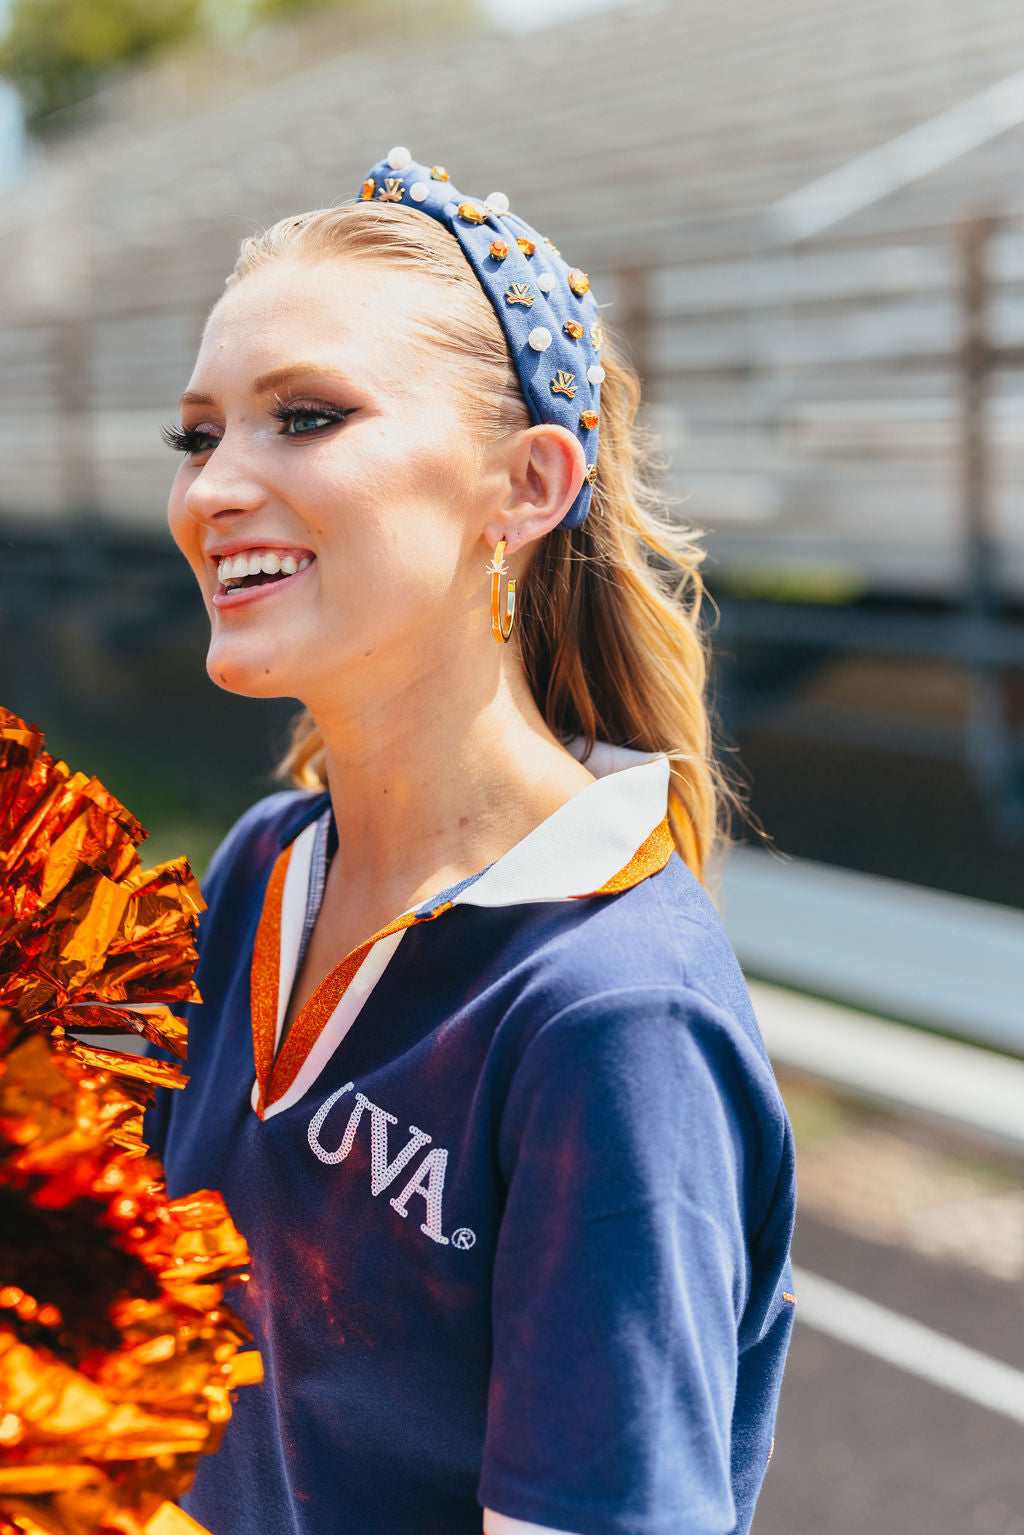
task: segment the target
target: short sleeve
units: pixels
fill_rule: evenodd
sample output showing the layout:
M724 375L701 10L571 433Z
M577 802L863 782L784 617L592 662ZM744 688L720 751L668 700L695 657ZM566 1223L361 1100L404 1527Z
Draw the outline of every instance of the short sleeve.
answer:
M513 1518L587 1535L721 1535L736 1525L730 1459L741 1325L752 1282L751 1231L765 1224L779 1182L785 1118L764 1050L709 998L684 988L653 986L607 992L565 1009L536 1033L519 1062L503 1111L498 1152L508 1189L495 1264L493 1302L494 1348L479 1502Z

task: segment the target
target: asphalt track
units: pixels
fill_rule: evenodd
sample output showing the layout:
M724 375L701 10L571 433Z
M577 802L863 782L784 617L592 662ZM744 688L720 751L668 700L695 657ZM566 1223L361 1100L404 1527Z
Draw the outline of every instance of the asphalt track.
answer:
M892 1246L876 1245L802 1215L798 1221L793 1257L798 1270L831 1283L806 1286L806 1316L801 1318L800 1279L796 1281L797 1318L779 1409L775 1447L753 1524L753 1535L1024 1535L1024 1295L1020 1288Z

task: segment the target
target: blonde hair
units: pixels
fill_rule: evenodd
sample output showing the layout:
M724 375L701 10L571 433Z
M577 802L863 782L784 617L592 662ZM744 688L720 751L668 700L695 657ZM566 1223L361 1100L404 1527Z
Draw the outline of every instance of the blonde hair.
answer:
M596 739L670 757L669 821L679 854L702 880L724 835L724 812L739 800L713 755L707 696L707 643L700 619L706 596L699 568L705 554L694 531L671 520L655 482L650 444L636 425L641 382L606 331L600 359L606 375L601 387L598 476L588 517L579 530L555 529L541 541L518 591L518 647L533 696L550 729L563 741L582 734L588 753ZM429 329L430 342L457 354L466 389L466 415L484 435L496 437L531 423L499 319L456 241L436 220L416 210L358 202L289 216L243 242L227 287L272 262L350 258L413 266L448 290L438 309L447 322ZM311 714L304 710L293 724L290 744L274 775L303 789L326 787L323 743Z

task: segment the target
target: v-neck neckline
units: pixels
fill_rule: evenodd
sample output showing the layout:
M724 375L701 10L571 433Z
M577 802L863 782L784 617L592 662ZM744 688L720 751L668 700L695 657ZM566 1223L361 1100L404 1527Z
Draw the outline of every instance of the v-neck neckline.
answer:
M251 977L252 1025L257 1088L255 1109L260 1118L288 1092L368 955L380 941L402 933L406 928L438 916L451 907L452 900L443 900L431 911L413 910L400 915L354 948L321 980L298 1014L277 1051L279 1028L298 974L298 953L291 959L287 998L282 998L282 948L285 887L295 842L281 850L270 876L254 944Z
M307 1089L353 1022L408 927L437 918L459 903L490 907L539 901L575 900L621 892L663 867L675 850L665 806L670 764L664 754L647 754L606 746L602 772L493 863L398 916L352 950L320 981L277 1048L283 1022L298 973L304 941L316 920L323 897L323 885L312 911L310 875L318 822L331 813L329 797L319 795L287 829L267 885L253 948L250 981L254 1064L253 1108L261 1119L284 1108Z

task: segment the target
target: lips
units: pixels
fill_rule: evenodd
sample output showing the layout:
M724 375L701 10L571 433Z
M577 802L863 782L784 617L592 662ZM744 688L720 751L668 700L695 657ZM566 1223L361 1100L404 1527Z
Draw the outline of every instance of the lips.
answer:
M218 561L217 569L220 585L212 600L218 608L239 606L268 595L301 579L317 561L309 550L250 546L235 552L224 552Z

